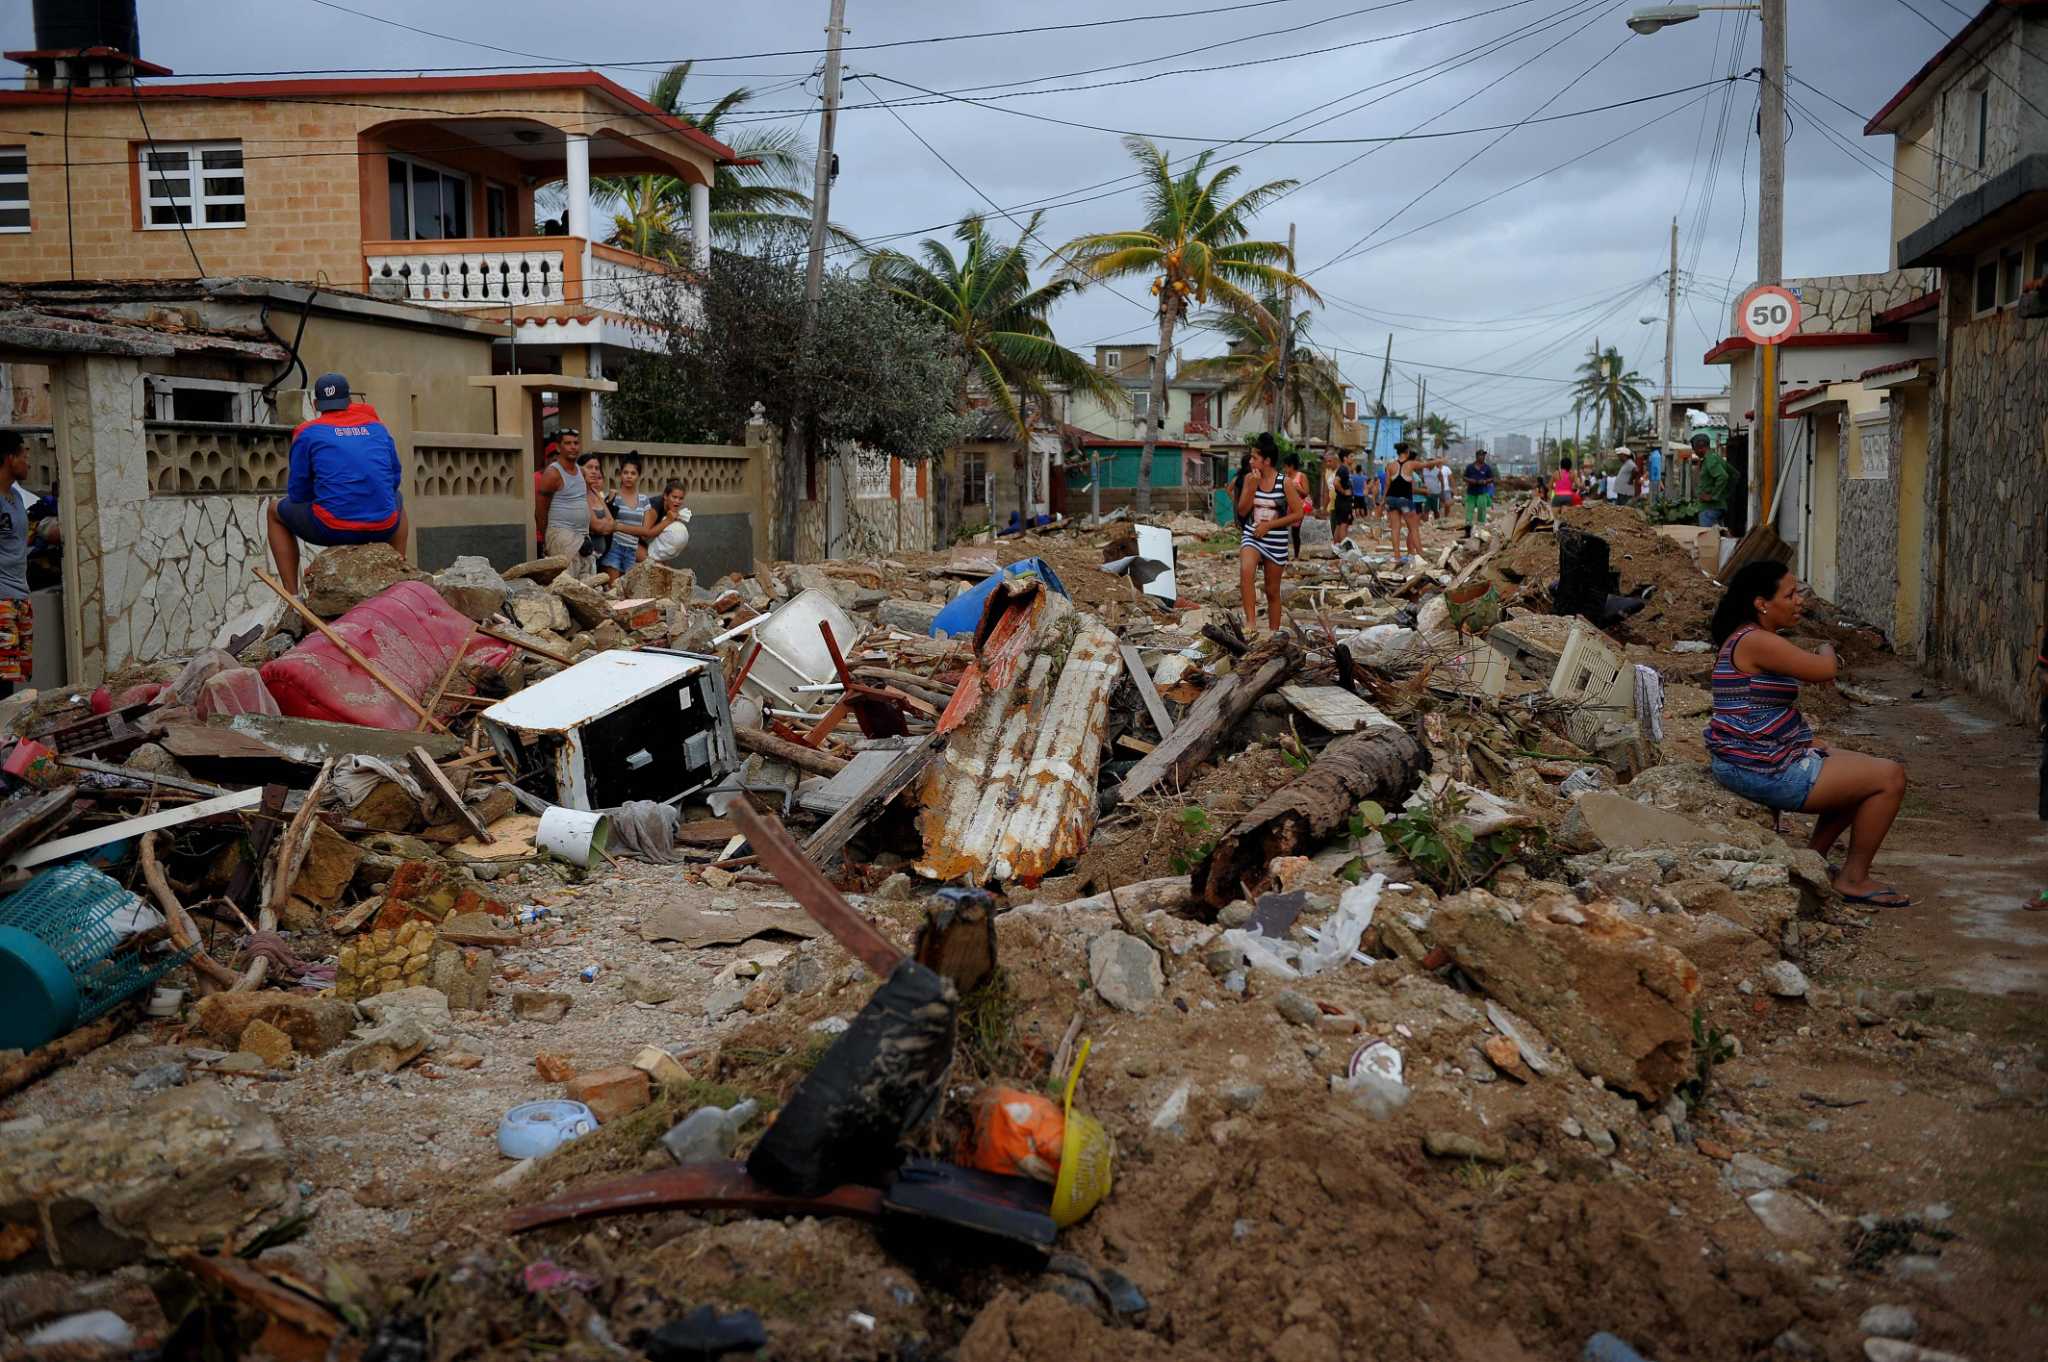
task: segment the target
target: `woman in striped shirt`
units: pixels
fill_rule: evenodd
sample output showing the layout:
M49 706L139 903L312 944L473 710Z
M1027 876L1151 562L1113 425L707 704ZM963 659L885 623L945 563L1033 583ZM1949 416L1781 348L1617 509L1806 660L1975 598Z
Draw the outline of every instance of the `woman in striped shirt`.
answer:
M1871 878L1871 863L1900 808L1906 784L1905 769L1897 762L1819 745L1796 705L1801 682L1826 683L1835 680L1839 667L1831 644L1811 653L1779 635L1799 622L1803 603L1798 581L1783 564L1760 560L1735 573L1712 620L1712 636L1719 649L1713 675L1713 714L1704 736L1716 780L1735 793L1776 810L1809 812L1818 818L1809 846L1825 857L1846 831L1850 850L1832 882L1847 902L1883 907L1908 907L1912 900Z
M1307 509L1298 491L1279 472L1277 445L1270 433L1262 433L1251 453L1251 472L1240 484L1236 504L1241 530L1240 564L1241 592L1247 637L1258 634L1256 584L1259 568L1263 568L1270 629L1282 628L1281 589L1283 570L1291 555L1291 530L1302 522Z

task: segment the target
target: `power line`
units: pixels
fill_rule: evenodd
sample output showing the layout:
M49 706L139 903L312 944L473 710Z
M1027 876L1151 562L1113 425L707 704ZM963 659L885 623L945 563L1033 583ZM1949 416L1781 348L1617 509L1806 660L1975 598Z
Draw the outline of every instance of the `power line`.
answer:
M2007 88L2023 103L2037 114L2048 117L2048 112L2035 103L2017 86L1988 62L1988 52L1976 54L1965 74L1981 67L1989 75ZM1955 40L1945 29L1907 0L1897 0L1898 4L1919 18L1947 41Z

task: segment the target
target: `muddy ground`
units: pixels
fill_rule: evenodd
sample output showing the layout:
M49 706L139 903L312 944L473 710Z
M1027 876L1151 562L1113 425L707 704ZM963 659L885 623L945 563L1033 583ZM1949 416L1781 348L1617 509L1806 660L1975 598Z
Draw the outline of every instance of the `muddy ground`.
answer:
M1484 998L1396 958L1349 965L1312 981L1313 999L1359 1018L1362 1034L1291 1024L1277 1007L1281 987L1254 973L1238 993L1203 965L1213 928L1165 913L1146 920L1167 965L1162 999L1142 1016L1112 1010L1090 988L1086 943L1118 920L1050 901L1175 870L1216 826L1286 780L1296 768L1273 739L1241 745L1186 791L1111 818L1058 894L1017 893L1000 921L1001 983L968 1001L953 1098L984 1078L1041 1088L1074 1018L1094 1045L1080 1101L1117 1140L1115 1190L1059 1247L1132 1280L1148 1308L1118 1324L1074 1281L969 1242L842 1221L646 1214L512 1237L498 1223L512 1206L665 1161L654 1140L698 1102L784 1098L826 1044L820 1025L857 1011L873 982L832 942L771 939L696 950L645 943L636 929L657 909L789 903L775 885L691 883L682 871L627 863L577 884L536 865L492 886L510 904L551 903L560 917L511 952L488 1011L456 1014L441 1049L391 1076L345 1075L330 1058L258 1077L211 1077L269 1112L289 1143L311 1214L304 1238L261 1259L348 1298L380 1332L370 1355L408 1338L434 1358L632 1356L635 1335L702 1305L759 1312L776 1358L1276 1358L1277 1362L1567 1359L1605 1329L1657 1359L1859 1358L1870 1306L1910 1309L1915 1342L1984 1362L2036 1362L2048 1331L2048 1167L2041 1156L2048 1077L2048 916L2019 906L2048 887L2048 827L2032 818L2034 750L2023 729L1882 657L1859 656L1852 680L1894 703L1840 704L1820 717L1823 741L1906 760L1914 784L1879 867L1917 900L1913 908L1860 914L1833 903L1805 931L1806 999L1771 998L1747 958L1703 966L1703 1023L1740 1043L1679 1123L1571 1072L1505 1077L1482 1057ZM505 1107L561 1092L534 1068L543 1052L583 1069L622 1063L646 1043L682 1056L692 1081L505 1186L492 1132ZM134 1100L136 1075L208 1043L163 1023L139 1030L6 1102L1 1118L111 1114ZM93 1280L37 1274L0 1278L0 1331L111 1298L148 1338L140 1268ZM1413 1100L1387 1117L1330 1088L1356 1046L1377 1037L1402 1050ZM1804 1213L1790 1234L1771 1231L1744 1202L1744 1155L1786 1172ZM1700 704L1673 685L1666 757L1697 761ZM538 986L574 996L560 1023L514 1019L510 993ZM907 944L922 903L860 899L887 933ZM1685 633L1634 642L1694 681L1697 658L1667 651ZM531 1289L520 1272L539 1261L585 1275L568 1285ZM957 1133L957 1100L928 1141L944 1151ZM1424 1151L1449 1132L1476 1158Z

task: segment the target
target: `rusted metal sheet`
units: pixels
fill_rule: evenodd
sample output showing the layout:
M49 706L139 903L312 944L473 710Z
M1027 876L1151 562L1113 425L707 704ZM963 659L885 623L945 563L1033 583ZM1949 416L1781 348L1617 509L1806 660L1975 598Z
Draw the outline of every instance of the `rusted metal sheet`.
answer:
M929 774L922 792L924 853L916 867L921 874L946 881L1034 885L1060 863L1084 850L1095 820L1097 776L1104 742L1108 700L1122 667L1116 635L1093 616L1067 614L1041 605L1042 613L1017 661L1014 683L991 692L951 740L942 763Z

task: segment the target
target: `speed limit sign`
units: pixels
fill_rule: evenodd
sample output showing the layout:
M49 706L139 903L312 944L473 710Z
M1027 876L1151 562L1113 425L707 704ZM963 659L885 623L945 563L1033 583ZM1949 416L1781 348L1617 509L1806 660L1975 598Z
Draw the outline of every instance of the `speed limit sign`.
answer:
M1777 344L1798 333L1802 320L1801 304L1796 296L1785 288L1775 285L1759 285L1743 296L1738 309L1739 326L1744 337L1759 346Z

